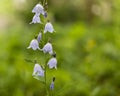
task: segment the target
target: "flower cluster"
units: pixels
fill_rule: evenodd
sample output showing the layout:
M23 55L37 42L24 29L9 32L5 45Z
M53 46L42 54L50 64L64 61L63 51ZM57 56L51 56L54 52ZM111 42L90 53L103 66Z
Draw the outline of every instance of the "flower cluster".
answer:
M45 16L44 17L45 20L47 17L47 11L46 13L44 6L43 8L42 4L35 4L37 5L33 8L32 13L34 13L34 15L31 22L29 23L32 24L41 23L41 26L44 26L44 29L41 29L40 33L37 34L39 35L32 40L31 41L28 47L27 48L27 49L31 49L30 48L35 51L36 50L42 51L44 54L48 54L52 56L51 57L47 64L44 64L44 66L42 66L39 64L35 62L34 68L32 76L37 77L44 77L45 79L45 84L46 82L46 69L47 65L50 69L54 68L57 69L57 63L56 54L53 49L51 42L46 42L46 44L42 47L44 48L40 48L39 45L40 44L42 40L42 36L46 34L48 33L46 32L53 33L54 31L54 30L53 26L50 21L45 22L47 23L41 22L40 14L41 15ZM56 80L53 80L50 86L51 87L49 88L53 90L54 88L54 81Z

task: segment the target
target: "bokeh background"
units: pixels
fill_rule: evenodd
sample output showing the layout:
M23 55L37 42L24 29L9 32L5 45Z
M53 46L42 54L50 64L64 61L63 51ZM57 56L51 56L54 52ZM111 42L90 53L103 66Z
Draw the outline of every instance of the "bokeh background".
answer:
M52 43L55 50L57 54L58 64L58 70L51 70L47 72L47 78L48 88L53 76L56 77L54 94L57 96L120 96L120 0L48 0L48 17L54 26L56 33L47 35L52 38ZM40 24L29 25L32 19L33 15L31 11L32 9L40 0L0 0L0 96L45 96L45 90L44 85L37 80L32 77L32 75L34 64L28 61L36 59L37 58L40 63L44 61L44 57L42 53L38 51L27 50L29 43L40 30Z

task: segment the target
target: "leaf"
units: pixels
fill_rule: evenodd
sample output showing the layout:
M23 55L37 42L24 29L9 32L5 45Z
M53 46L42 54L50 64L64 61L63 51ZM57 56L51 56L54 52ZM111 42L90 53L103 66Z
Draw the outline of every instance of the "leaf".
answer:
M34 61L29 59L23 59L27 62L34 63Z
M34 76L32 77L38 80L43 84L45 84L45 83L40 76Z

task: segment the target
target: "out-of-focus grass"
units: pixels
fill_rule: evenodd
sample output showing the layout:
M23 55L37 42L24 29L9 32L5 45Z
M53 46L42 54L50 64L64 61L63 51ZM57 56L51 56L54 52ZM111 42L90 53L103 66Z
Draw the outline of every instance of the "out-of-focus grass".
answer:
M57 54L58 64L58 70L51 70L47 71L48 75L47 74L47 78L48 86L51 82L52 76L56 77L55 85L55 89L54 93L58 96L119 96L120 92L120 70L119 72L120 66L120 47L119 22L115 20L115 25L109 24L98 24L90 25L86 23L82 22L76 22L73 24L61 24L53 22L56 33L46 35L51 36L53 46ZM34 37L35 33L39 32L39 25L33 26L35 25L28 25L24 23L20 20L15 18L12 22L3 28L0 32L0 45L1 43L0 50L0 96L39 96L37 95L44 96L45 91L44 85L37 80L32 77L32 73L34 64L29 62L26 62L25 59L31 59L33 60L37 58L40 64L44 63L43 57L44 59L43 53L39 51L35 52L31 50L26 49L30 42ZM6 8L12 14L12 9L9 10L10 6L9 4L9 8L5 7L5 1L7 5L7 0L5 0L3 5L1 0L0 3L3 7L0 8ZM2 14L7 12L3 11L3 9L0 9Z
M120 68L119 63L120 63L119 59L120 53L119 46L119 42L116 41L119 40L117 32L114 33L112 29L108 26L104 27L104 29L99 29L99 26L89 27L87 26L83 23L78 23L70 25L64 26L60 24L56 24L54 28L58 31L52 35L53 46L55 47L57 53L58 65L58 70L50 70L48 73L48 85L50 82L52 77L50 76L56 76L55 90L55 94L59 96L63 96L67 95L74 96L81 95L86 96L90 95L91 96L97 96L117 96L118 93L119 95L119 66ZM1 77L0 82L1 80L0 89L1 89L0 94L2 96L8 96L8 94L14 95L17 96L27 96L25 95L31 96L37 94L44 94L44 86L38 81L33 78L32 77L32 73L34 64L25 61L26 58L30 59L35 57L30 54L36 54L32 50L28 51L26 48L29 44L30 40L35 36L33 36L35 28L31 28L31 30L27 27L22 26L22 24L20 25L16 25L12 28L8 29L4 34L5 35L1 35L0 42L3 45L0 47L1 51L0 53L1 53L0 57L1 63L0 71ZM42 53L38 51L37 55L38 60L39 58L42 63L42 57L43 59Z
M1 0L0 3L0 13L8 13L13 11L13 9L12 2L11 2L8 0Z

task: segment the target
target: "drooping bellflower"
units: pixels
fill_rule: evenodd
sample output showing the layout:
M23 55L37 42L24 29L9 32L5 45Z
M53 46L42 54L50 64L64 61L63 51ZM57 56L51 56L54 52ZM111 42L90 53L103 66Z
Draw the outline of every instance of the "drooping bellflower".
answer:
M51 70L53 68L57 69L57 59L54 57L50 59L47 64Z
M30 24L41 23L42 23L40 19L39 14L35 14L33 17L32 22L30 22Z
M42 49L44 53L49 53L51 56L53 53L53 51L52 44L48 42L48 43L44 45L43 49Z
M48 21L45 25L44 32L45 33L49 32L51 33L55 32L54 31L53 25L49 22Z
M35 50L39 49L40 50L38 41L35 39L33 39L30 43L30 45L26 48L28 49L33 48L31 49Z
M33 74L31 75L36 76L40 76L44 77L44 71L40 65L39 64L35 64Z
M42 5L40 4L35 4L37 5L33 8L32 13L38 14L41 15L39 14L44 14L44 9Z
M47 18L47 12L45 10L44 15L44 17Z

